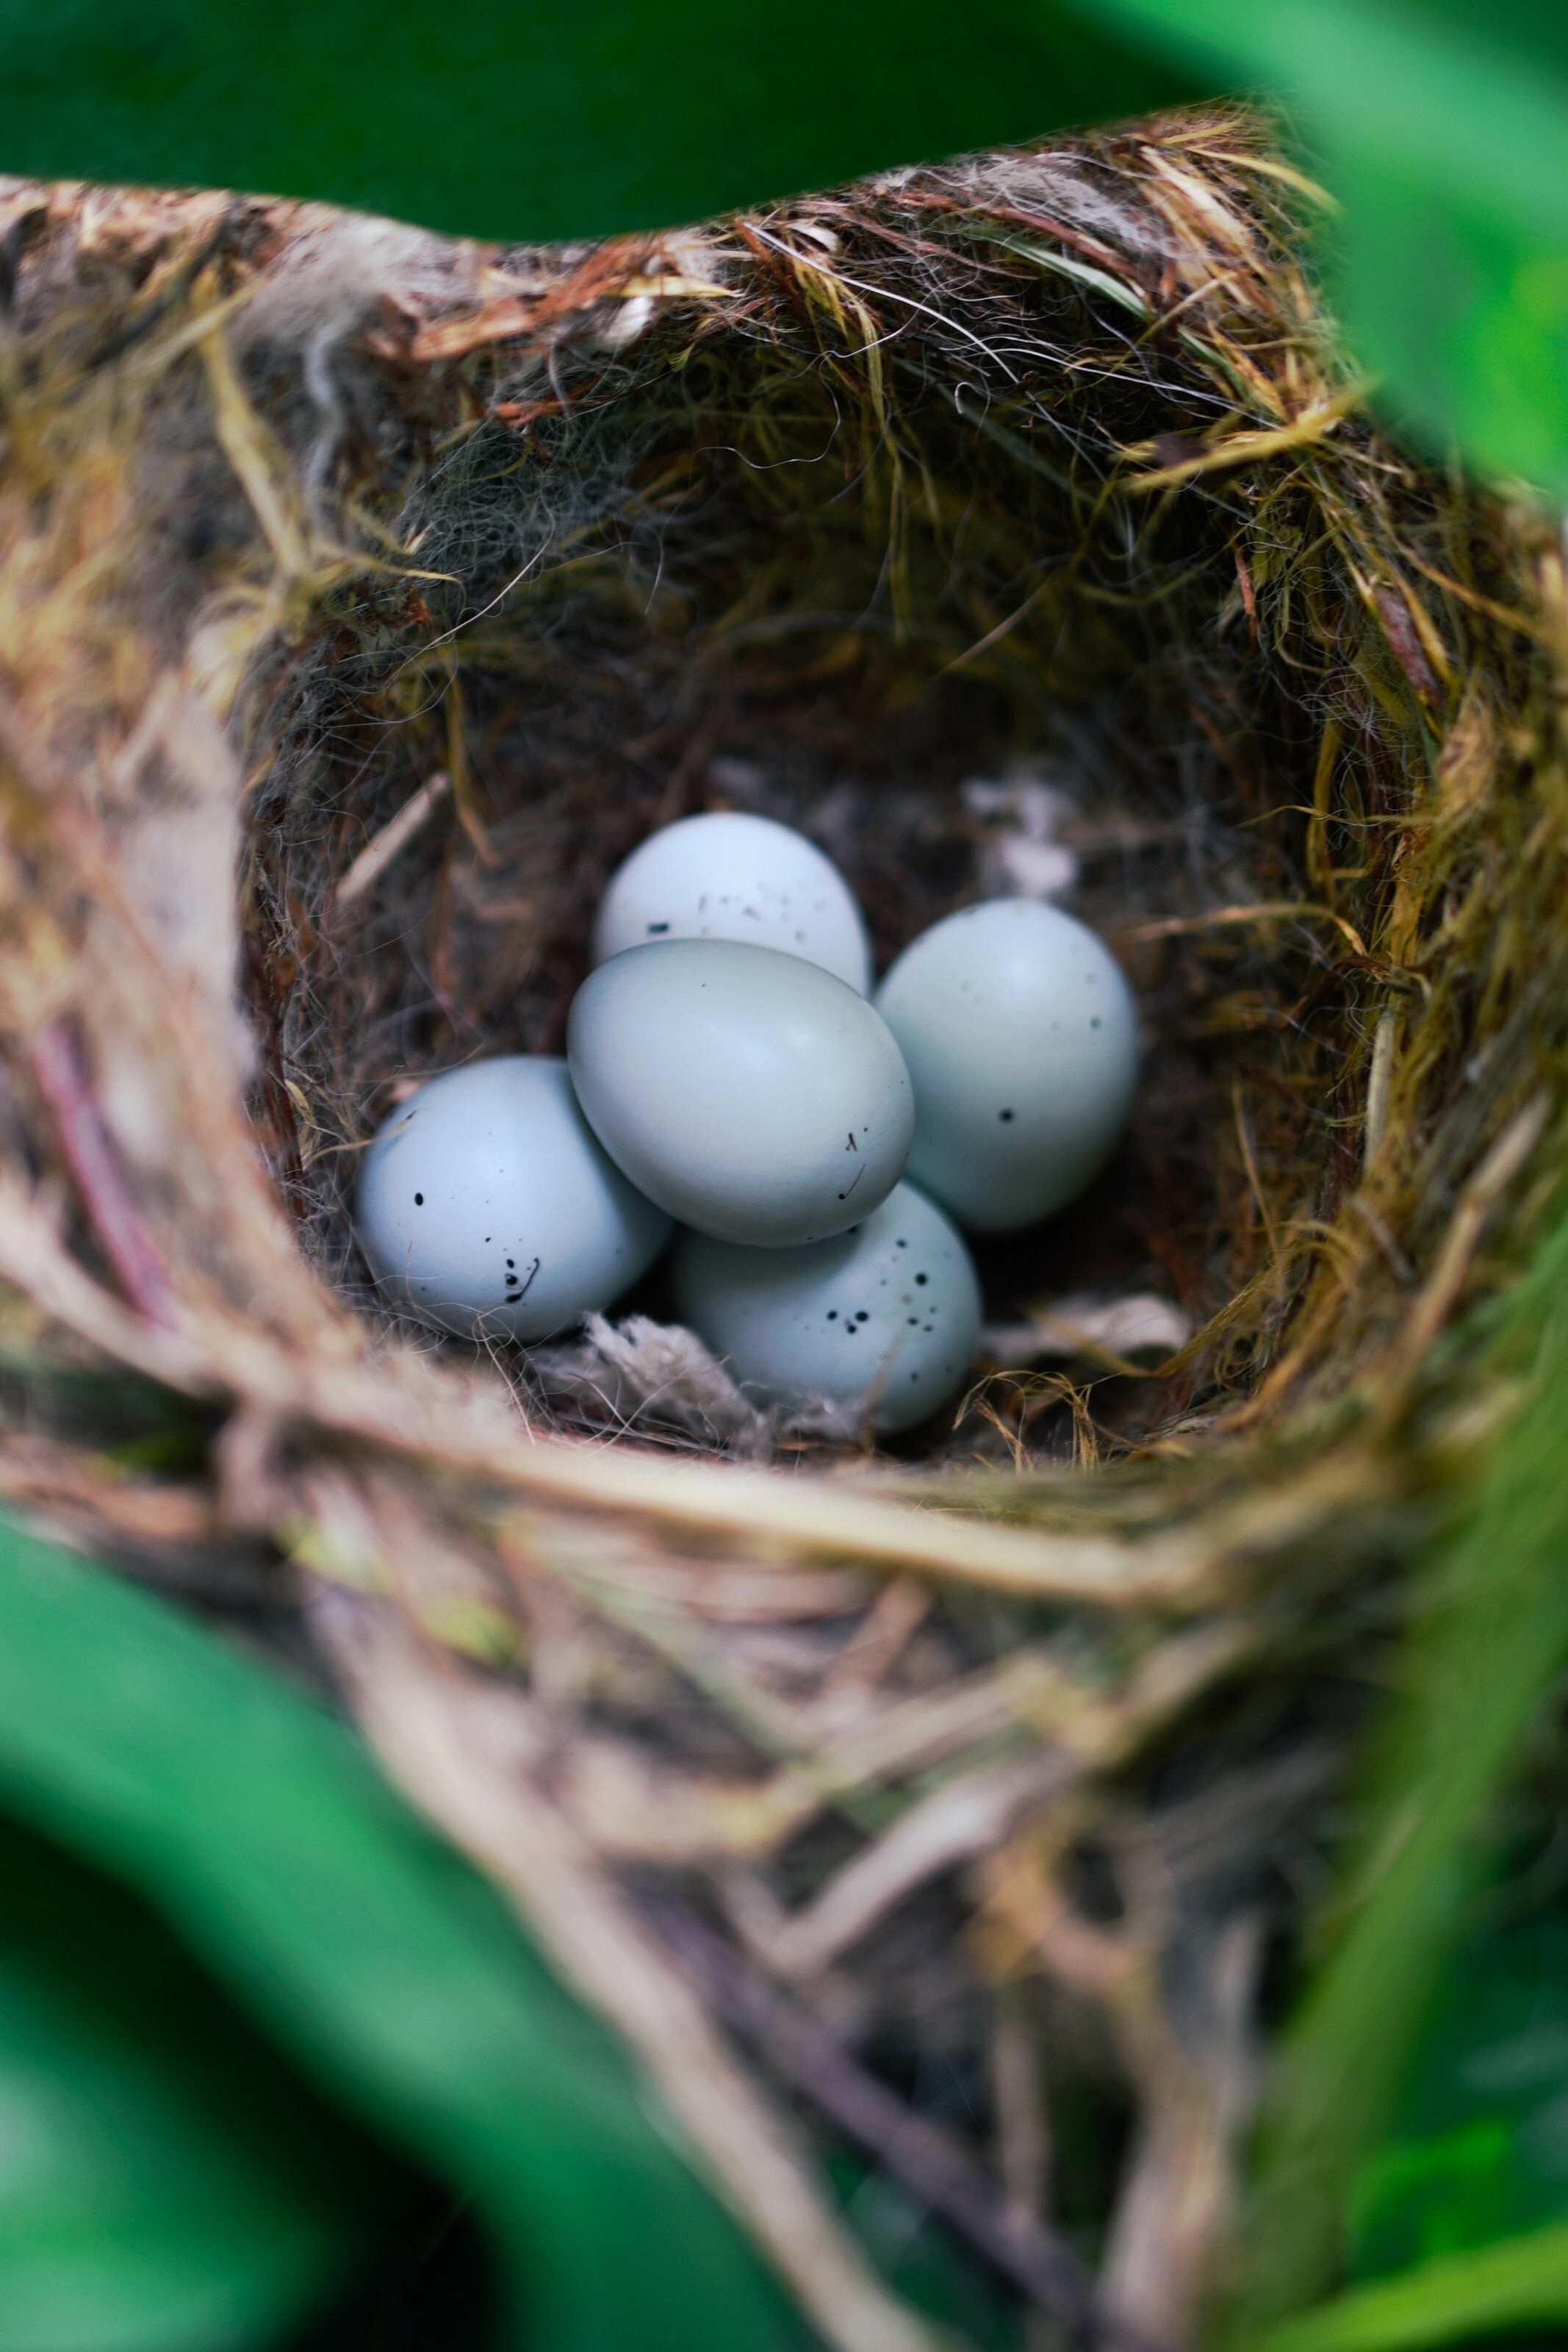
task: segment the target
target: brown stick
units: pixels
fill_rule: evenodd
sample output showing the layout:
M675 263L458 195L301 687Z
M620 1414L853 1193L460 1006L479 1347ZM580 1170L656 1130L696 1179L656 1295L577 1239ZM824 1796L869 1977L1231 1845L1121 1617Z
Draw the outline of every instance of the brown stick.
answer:
M566 1981L612 2025L643 2064L697 2151L698 2166L784 2277L824 2342L837 2352L940 2352L936 2331L884 2284L819 2185L788 2121L746 2076L697 1993L525 1766L531 1736L525 1701L457 1675L447 1658L421 1648L395 1612L329 1591L318 1596L313 1621L350 1693L361 1725L392 1778L498 1885Z
M86 1082L71 1034L61 1024L48 1023L37 1034L32 1049L33 1066L79 1195L126 1299L148 1320L168 1328L174 1322L172 1282L149 1239L137 1206L111 1150Z
M654 1916L660 1932L718 2015L743 2036L830 2121L871 2154L926 2207L963 2237L995 2270L1082 2346L1106 2352L1172 2352L1100 2309L1093 2275L1070 2246L1037 2218L1010 2207L1004 2193L965 2149L906 2105L857 2062L818 2021L738 1957L681 1905L660 1900Z
M338 908L345 908L368 893L451 792L451 778L443 771L437 771L358 853L337 886L333 902Z

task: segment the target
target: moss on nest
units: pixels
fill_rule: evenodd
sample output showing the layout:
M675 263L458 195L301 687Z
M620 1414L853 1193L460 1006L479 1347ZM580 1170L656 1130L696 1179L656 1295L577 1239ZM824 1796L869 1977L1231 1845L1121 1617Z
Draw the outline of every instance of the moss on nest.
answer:
M878 181L680 236L499 254L279 204L0 185L5 301L0 593L4 1096L0 1239L9 1341L42 1399L106 1361L203 1404L183 1475L108 1477L89 1437L39 1402L0 1444L3 1490L165 1577L248 1558L268 1605L293 1599L392 1773L499 1878L570 1978L637 2046L710 2172L837 2345L922 2343L827 2210L791 2104L861 2137L1034 2301L1073 2326L1174 2340L1227 2276L1231 2149L1244 2111L1260 1936L1289 1928L1368 1651L1396 1621L1414 1546L1461 1507L1510 1391L1485 1341L1551 1192L1568 1020L1562 550L1534 514L1413 464L1364 420L1298 258L1305 187L1247 118L1207 112ZM885 953L979 886L995 843L975 775L1067 786L1079 908L1119 945L1146 1012L1151 1077L1132 1142L1091 1205L986 1259L992 1309L1014 1322L1068 1290L1156 1291L1197 1326L1157 1375L1087 1352L1064 1375L997 1361L959 1420L892 1461L803 1446L793 1475L694 1457L689 1429L583 1443L584 1400L523 1358L440 1356L376 1318L343 1215L355 1151L399 1085L473 1053L557 1046L599 885L648 825L726 797L803 822L847 866ZM1116 2186L1072 2220L1100 2262L1097 2286L1055 2235L1024 2084L1038 2076L1105 2118L1136 2114ZM940 2196L910 2105L990 2169Z

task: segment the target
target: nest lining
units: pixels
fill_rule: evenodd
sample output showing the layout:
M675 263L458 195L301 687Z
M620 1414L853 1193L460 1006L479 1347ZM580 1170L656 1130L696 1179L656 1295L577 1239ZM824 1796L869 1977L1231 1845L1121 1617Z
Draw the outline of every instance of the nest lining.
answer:
M485 317L425 326L424 349L477 344L479 418L416 478L393 532L426 569L412 627L356 600L342 638L306 662L266 721L291 745L258 791L252 840L275 1159L317 1264L371 1307L344 1212L355 1150L391 1099L419 1076L481 1052L558 1051L595 903L618 859L652 826L702 805L750 805L803 825L841 863L868 909L881 960L979 887L984 849L965 778L1035 772L1065 783L1082 885L1070 903L1126 945L1151 1032L1147 1085L1132 1145L1077 1214L982 1252L994 1314L1005 1326L1061 1290L1172 1290L1195 1324L1206 1321L1263 1269L1288 1222L1328 1213L1354 1158L1367 1053L1365 989L1346 982L1333 909L1317 907L1304 820L1328 727L1367 732L1372 712L1324 646L1310 686L1255 657L1258 599L1280 593L1239 558L1225 506L1107 499L1105 463L1119 446L1179 441L1160 369L1099 319L1088 342L1080 289L1020 282L1016 258L894 198L900 231L828 204L782 229L629 265L714 288L695 322L685 304L608 354L594 334L520 353ZM1286 1269L1246 1338L1164 1386L1111 1395L1111 1421L1168 1420L1246 1382L1296 1287ZM351 915L334 893L356 850L448 770L456 798ZM955 1438L961 1454L1034 1433L1040 1382L1005 1387L1000 1429L972 1413ZM1373 796L1406 797L1412 742L1385 723L1374 735ZM918 308L873 337L836 291L843 278ZM1327 856L1357 912L1358 812L1346 807ZM1211 383L1193 384L1182 414L1191 441L1225 413ZM997 209L1037 204L1017 160ZM1021 406L1049 457L999 419ZM1047 1454L1071 1423L1063 1407L1042 1433Z
M1564 1043L1562 555L1538 521L1414 467L1359 419L1295 257L1299 189L1253 124L1209 114L876 183L684 237L493 257L289 206L9 188L0 199L9 312L0 511L7 1073L0 1228L9 1348L32 1376L0 1449L4 1490L109 1552L232 1608L213 1557L247 1564L263 1607L304 1599L310 1640L396 1777L507 1889L568 1976L630 2037L719 2184L836 2345L923 2344L825 2208L786 2110L829 2120L967 2233L1007 2286L1080 2333L1179 2337L1226 2273L1231 2148L1246 2102L1260 1958L1310 1885L1346 1723L1414 1542L1455 1508L1510 1392L1485 1334L1548 1191ZM555 1046L601 881L649 824L724 797L801 822L847 867L885 954L983 881L989 840L973 776L1066 783L1081 911L1120 943L1151 1028L1151 1076L1132 1144L1091 1204L984 1266L1000 1318L1065 1290L1155 1288L1201 1326L1158 1382L999 1373L928 1460L770 1475L544 1435L584 1416L581 1389L407 1342L371 1318L343 1215L355 1150L397 1086L476 1052ZM203 1414L183 1474L114 1477L48 1393L109 1358ZM1076 2107L1096 2116L1106 2177L1079 2210L1045 2183L1037 2132ZM438 772L447 789L372 890L343 896L355 860ZM946 2130L944 2190L900 2121L911 2106ZM1022 2239L997 2229L1005 2197L1035 2216Z

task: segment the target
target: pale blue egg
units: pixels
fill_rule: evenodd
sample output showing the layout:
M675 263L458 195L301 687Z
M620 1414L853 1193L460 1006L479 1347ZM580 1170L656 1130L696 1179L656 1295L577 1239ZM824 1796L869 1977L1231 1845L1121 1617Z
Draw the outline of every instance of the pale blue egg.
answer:
M540 1056L506 1056L478 1062L433 1079L387 1118L365 1153L356 1194L356 1232L364 1255L387 1298L442 1328L468 1337L489 1331L523 1340L542 1339L570 1326L589 1310L606 1307L650 1265L670 1232L670 1219L640 1194L606 1156L581 1115L563 1060Z
M722 940L665 940L629 950L599 966L579 991L569 1015L568 1049L573 1081L585 1116L608 1153L638 1190L682 1223L718 1238L759 1247L793 1247L844 1231L883 1200L902 1173L913 1127L913 1098L905 1065L885 1024L862 995L816 964L773 950Z
M618 868L608 887L595 926L594 963L657 939L730 940L763 947L814 961L864 996L871 985L870 950L863 919L848 887L829 859L802 835L773 820L744 813L717 812L680 819L650 835Z
M1115 1146L1132 1107L1138 1078L1137 1011L1120 969L1099 936L1059 909L1031 900L990 901L951 915L919 936L892 964L874 1000L902 1050L915 1090L916 1124L908 1172L966 1225L980 1232L1004 1232L1028 1224L1062 1208L1086 1187Z
M926 1419L960 1390L975 1354L981 1314L981 1292L966 1246L945 1215L913 1185L903 1181L879 1208L851 1231L804 1249L751 1250L689 1233L680 1239L672 1264L676 1310L757 1401L788 1406L815 1396L842 1402L861 1400L872 1426L890 1433Z

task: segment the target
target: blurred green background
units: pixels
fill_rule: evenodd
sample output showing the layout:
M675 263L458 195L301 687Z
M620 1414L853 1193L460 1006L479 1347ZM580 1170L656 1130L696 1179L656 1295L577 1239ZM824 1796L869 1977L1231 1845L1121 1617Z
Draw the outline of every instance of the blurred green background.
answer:
M19 173L210 185L330 199L479 238L545 239L676 223L865 172L1133 112L1224 88L1282 102L1307 156L1344 205L1326 250L1353 350L1391 414L1433 446L1568 496L1568 8L1552 0L983 0L961 12L936 0L799 0L787 11L736 7L721 0L0 0L0 167Z

